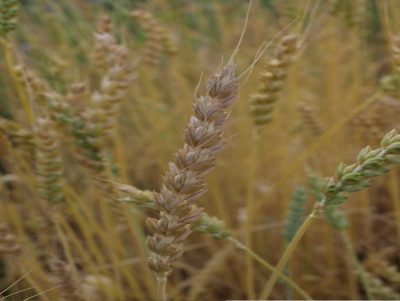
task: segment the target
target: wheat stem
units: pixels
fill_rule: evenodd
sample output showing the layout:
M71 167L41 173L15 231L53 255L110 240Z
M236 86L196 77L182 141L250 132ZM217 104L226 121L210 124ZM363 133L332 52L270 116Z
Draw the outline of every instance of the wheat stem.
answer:
M314 209L301 226L292 240L288 245L284 253L278 263L273 273L270 277L260 296L260 299L267 299L269 296L275 283L279 276L282 272L286 264L290 258L297 246L299 242L307 230L313 223L316 219L318 210L316 206Z
M259 139L258 129L254 128L252 134L252 138L250 159L248 187L246 200L247 218L245 224L245 244L248 249L252 249L252 236L251 232L252 222L254 211L254 184L256 177L257 155L258 145ZM254 267L251 255L247 252L246 259L246 268L247 266L246 275L247 295L249 299L254 299L254 284L253 280L254 272Z
M261 264L264 268L273 273L276 271L276 268L272 265L263 259L263 258L253 251L245 246L245 245L236 239L232 237L230 237L226 239L233 243L237 247L242 250L248 254L256 261ZM306 292L299 286L281 272L278 275L279 279L286 283L296 291L306 300L312 300L311 296Z
M166 289L167 281L167 273L159 273L156 278L157 280L157 300L160 301L166 301L167 299Z

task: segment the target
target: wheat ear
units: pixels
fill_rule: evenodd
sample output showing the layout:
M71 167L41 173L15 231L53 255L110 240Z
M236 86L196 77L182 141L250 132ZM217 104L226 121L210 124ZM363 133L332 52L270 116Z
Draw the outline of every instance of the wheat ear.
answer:
M148 11L141 9L137 9L139 10L135 10L130 14L134 17L145 32L146 36L146 40L142 50L142 54L144 62L149 65L157 65L163 52L169 55L174 55L177 51L176 46L171 36L164 27L160 25L153 15Z
M172 264L183 255L183 243L191 232L191 224L201 216L201 209L193 206L195 201L206 192L205 177L215 165L217 154L222 150L227 140L223 137L225 125L228 118L230 108L237 98L238 86L234 65L230 63L219 72L209 79L206 86L206 95L196 97L193 107L193 113L185 130L185 144L176 154L174 162L170 162L168 170L164 177L161 192L155 194L155 202L159 212L159 219L148 218L147 223L153 235L148 237L148 247L152 253L149 259L149 265L157 274L159 279L165 279L168 273L172 272Z
M19 0L1 0L0 3L0 33L2 36L6 36L10 33L16 29L17 23L17 16L19 8Z
M52 122L49 118L38 118L36 122L36 126L35 130L36 134L36 160L37 186L39 196L53 204L57 203L63 200L63 195L62 191L63 183L63 179L62 158L57 135Z
M293 62L297 51L299 47L298 37L295 35L290 35L283 37L279 45L276 50L274 57L268 61L264 69L260 75L260 84L256 93L251 96L250 101L250 113L256 126L260 127L268 123L272 120L272 114L276 103L278 99L278 93L282 90L285 79L287 76L289 67Z

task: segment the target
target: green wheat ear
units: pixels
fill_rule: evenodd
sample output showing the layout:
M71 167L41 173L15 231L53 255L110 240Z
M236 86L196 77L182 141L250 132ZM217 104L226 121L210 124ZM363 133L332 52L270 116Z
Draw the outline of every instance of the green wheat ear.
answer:
M371 178L382 175L389 171L391 164L400 163L400 136L396 130L392 130L382 139L380 148L374 149L367 147L361 150L357 157L357 161L353 164L347 166L343 162L338 166L336 172L336 177L329 178L324 181L321 186L321 192L323 193L323 197L320 202L323 209L329 206L337 206L345 202L348 198L348 193L355 192L362 190L370 185Z
M17 16L19 8L19 0L0 0L0 32L1 36L5 37L11 32L15 30L17 25Z
M304 219L305 206L307 202L308 198L307 192L305 188L301 186L297 186L294 192L292 200L289 209L286 226L284 230L283 238L288 242L291 241L301 225Z

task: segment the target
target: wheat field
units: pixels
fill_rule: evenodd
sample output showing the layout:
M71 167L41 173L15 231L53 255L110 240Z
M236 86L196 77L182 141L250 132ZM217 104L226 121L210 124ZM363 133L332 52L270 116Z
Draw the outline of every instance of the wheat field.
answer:
M400 28L400 1L393 0L0 0L0 300L86 301L183 300L400 300L400 168Z

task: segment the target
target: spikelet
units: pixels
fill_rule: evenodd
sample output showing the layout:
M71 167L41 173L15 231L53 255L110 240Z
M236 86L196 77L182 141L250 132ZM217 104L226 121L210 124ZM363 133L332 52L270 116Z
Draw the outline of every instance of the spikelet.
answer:
M141 190L133 186L124 184L116 184L116 190L117 188L119 194L118 201L136 205L137 206L150 209L155 209L154 197L154 193L150 191L146 190Z
M72 267L64 262L65 261L55 259L50 263L50 267L53 274L54 278L55 285L59 286L60 296L58 300L63 301L79 301L83 300L81 297L79 281L75 276Z
M19 0L0 0L0 33L2 37L6 36L10 33L16 29L17 23L17 16L19 8Z
M124 184L115 184L119 194L118 201L123 202L137 206L147 209L156 209L156 205L154 199L156 193L146 190L141 190L133 186ZM203 212L198 220L193 223L192 229L200 233L206 234L211 236L216 239L221 240L225 240L231 236L230 230L226 229L224 221L219 219L216 217L209 216L207 213Z
M283 236L286 242L290 242L293 238L301 225L303 221L304 217L305 206L308 199L307 192L305 188L301 186L297 186L293 194L292 201L290 205L288 214L287 221L284 231Z
M18 149L21 149L22 152L29 157L32 157L35 149L35 145L34 138L31 132L23 128L17 123L13 121L2 118L0 118L0 134L4 135L10 142L12 146Z
M118 201L123 202L147 209L156 209L156 205L154 199L156 193L146 190L141 190L133 186L124 184L116 184L115 188L118 190L119 196ZM230 231L226 229L224 221L217 218L218 217L209 216L207 213L203 212L198 220L193 223L192 229L200 233L206 234L211 236L215 239L222 240L228 239L231 235Z
M399 77L400 75L400 35L396 35L398 36L392 36L391 42L392 46L391 47L393 60L395 72L396 72Z
M143 49L142 56L145 63L149 65L156 65L159 63L162 53L169 55L173 55L177 52L177 48L170 35L163 26L162 27L152 14L148 11L140 9L132 11L132 15L143 29L146 34L146 40Z
M234 65L230 63L222 69L220 73L213 76L207 83L207 92L205 96L196 97L193 107L193 114L185 130L185 145L176 154L174 162L170 162L168 170L164 177L161 192L156 194L155 202L159 211L159 219L148 218L147 223L153 235L148 237L148 246L151 252L148 262L151 268L161 276L171 272L173 263L183 255L183 243L191 232L191 226L201 215L201 209L192 206L196 200L206 192L205 177L215 165L217 154L222 150L225 143L223 133L229 110L237 96L238 84L234 72Z
M21 254L22 248L22 247L18 241L20 240L15 236L7 225L3 223L4 224L0 224L0 254L5 255L12 255L17 256Z
M318 136L322 134L324 130L324 129L320 121L315 112L314 108L309 105L305 103L301 103L298 108L300 112L305 125L311 132L314 136Z
M53 124L49 118L38 118L36 122L36 147L37 145L36 158L37 188L39 196L46 200L52 204L58 203L63 200L62 186L63 176L61 151L59 145L57 136Z
M278 99L278 94L283 87L284 81L287 75L289 67L292 63L299 46L297 35L288 35L283 37L272 59L268 61L264 70L260 75L260 85L258 88L256 93L251 96L250 103L250 113L256 126L261 127L271 121L275 104Z

